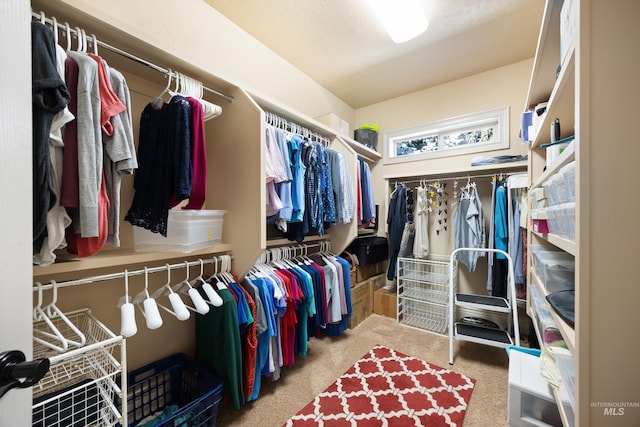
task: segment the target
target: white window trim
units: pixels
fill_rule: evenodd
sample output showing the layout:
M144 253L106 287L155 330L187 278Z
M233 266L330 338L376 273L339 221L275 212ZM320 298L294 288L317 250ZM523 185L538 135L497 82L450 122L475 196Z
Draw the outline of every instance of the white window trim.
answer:
M388 164L405 162L452 156L464 154L509 148L509 106L498 108L436 121L424 124L384 133L383 138L383 148L384 152L383 163ZM443 138L439 138L439 146L438 151L408 154L399 156L395 154L396 143L403 140L420 138L436 134L441 135L457 130L470 129L489 123L496 123L492 142L481 143L452 148L443 148Z

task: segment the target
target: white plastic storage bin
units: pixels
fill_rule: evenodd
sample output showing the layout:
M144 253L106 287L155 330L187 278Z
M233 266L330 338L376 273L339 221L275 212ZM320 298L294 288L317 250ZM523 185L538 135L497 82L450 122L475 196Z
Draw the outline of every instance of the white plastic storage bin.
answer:
M508 425L512 427L516 426L521 427L538 426L536 427L562 426L562 420L550 386L540 373L540 359L536 356L512 349L509 353L509 372L508 377L509 381L508 396Z
M133 226L135 250L141 252L181 252L185 253L220 244L222 234L224 210L176 210L169 210L167 233L167 238L158 233L154 233L140 227Z

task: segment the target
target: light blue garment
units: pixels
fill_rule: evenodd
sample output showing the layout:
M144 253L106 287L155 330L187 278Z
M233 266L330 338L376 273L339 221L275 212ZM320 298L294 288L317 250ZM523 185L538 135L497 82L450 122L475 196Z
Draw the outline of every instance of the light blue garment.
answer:
M484 218L482 212L482 205L476 189L474 188L469 192L465 191L461 191L459 206L454 215L454 232L455 248L485 248L484 231ZM457 254L458 260L464 264L470 272L475 271L477 260L481 252L473 251L462 251Z
M508 249L508 237L509 235L507 221L507 207L506 190L504 186L501 185L497 187L496 192L495 217L494 216L495 234L495 248L506 252ZM505 255L501 253L496 253L496 259L506 259Z
M287 140L287 132L281 129L275 128L275 134L277 143L285 168L287 179L277 185L278 194L282 203L282 207L276 216L283 221L290 221L292 216L293 207L292 200L292 183L293 177L292 170L291 157Z
M302 142L299 136L290 134L288 139L291 158L292 175L293 179L291 185L292 213L290 221L293 222L302 222L304 216L305 206L305 177L306 167L301 159Z

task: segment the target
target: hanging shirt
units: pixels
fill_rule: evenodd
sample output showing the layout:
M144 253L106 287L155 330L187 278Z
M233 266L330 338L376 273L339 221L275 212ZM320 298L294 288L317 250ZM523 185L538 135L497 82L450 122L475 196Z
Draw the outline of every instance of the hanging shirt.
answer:
M499 185L496 190L495 221L495 248L506 252L508 249L508 237L509 235L507 221L507 207L506 190L503 185ZM496 259L506 259L506 256L501 253L496 253Z
M212 307L206 315L196 315L196 345L199 362L209 369L217 376L223 380L223 387L222 394L230 400L236 410L244 404L242 358L242 350L239 330L237 323L237 309L235 299L227 288L217 291L224 303L219 307ZM206 297L203 290L199 289L202 295Z
M104 159L104 169L107 192L110 203L108 213L108 223L109 229L107 242L116 247L120 246L119 232L120 222L120 202L121 176L126 175L132 175L138 166L135 148L132 123L130 92L124 76L118 71L111 67L107 67L112 89L117 96L128 109L111 118L111 122L113 129L112 135L103 135L103 145L106 155Z
M50 138L50 154L53 185L53 192L55 196L55 201L52 208L48 211L46 219L46 232L42 239L40 251L33 254L33 263L37 265L50 265L56 260L55 249L64 249L67 245L65 238L65 230L71 223L71 219L65 208L60 205L60 198L62 181L64 150L64 142L62 138L62 127L75 118L67 106L55 114L51 123ZM65 79L65 63L67 56L65 50L60 46L56 44L56 68L61 79Z
M416 199L414 228L415 232L414 238L413 253L416 258L425 258L429 253L430 248L429 247L428 222L430 205L429 207L428 187L423 186L417 187L417 195Z
M288 134L289 150L291 157L292 183L291 184L292 210L290 222L302 222L305 210L305 179L306 167L302 161L301 156L302 140L298 135Z
M455 248L485 248L484 220L481 202L475 187L468 191L461 191L459 205L454 215L454 232ZM477 260L481 252L473 251L462 251L457 254L458 260L466 266L470 272L475 271Z
M100 94L97 62L84 53L69 51L68 55L78 64L77 109L76 117L77 127L77 140L79 192L79 221L74 220L74 229L79 231L82 237L95 237L99 235L98 212L98 200L103 170L103 152L101 126Z
M276 137L276 129L272 126L266 126L266 132L265 141L266 145L265 156L265 177L267 196L267 201L266 212L267 216L276 215L283 206L274 184L286 181L288 177L286 168Z
M207 167L207 161L206 146L204 126L204 116L203 107L200 101L191 97L187 97L191 110L191 154L192 176L192 185L188 203L182 209L201 209L204 204L206 195Z
M180 179L188 174L185 170L175 170L183 168L191 169L190 157L186 156L184 148L189 149L190 139L186 139L189 134L186 128L189 124L190 105L184 97L175 96L158 110L148 103L141 115L137 158L139 166L134 178L134 187L135 191L131 206L124 219L134 225L162 235L166 237L167 231L168 212L170 204L189 196L187 192L191 183ZM183 147L179 153L175 153L177 147Z
M46 228L46 222L47 214L56 202L50 152L50 140L51 124L56 114L68 105L70 98L67 88L56 67L56 53L53 33L44 25L38 22L31 22L32 83L32 95L33 113L32 117L33 189L33 254L38 253L41 249Z

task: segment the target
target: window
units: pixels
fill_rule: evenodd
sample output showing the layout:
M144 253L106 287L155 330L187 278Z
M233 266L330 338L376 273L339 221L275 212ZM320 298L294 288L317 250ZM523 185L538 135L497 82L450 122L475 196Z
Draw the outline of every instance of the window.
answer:
M384 163L393 163L427 159L505 148L509 148L509 140L508 135L509 123L508 106L496 109L450 118L412 127L384 133Z

